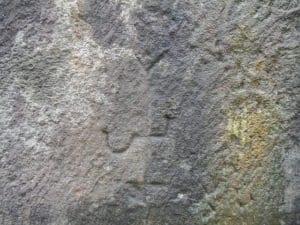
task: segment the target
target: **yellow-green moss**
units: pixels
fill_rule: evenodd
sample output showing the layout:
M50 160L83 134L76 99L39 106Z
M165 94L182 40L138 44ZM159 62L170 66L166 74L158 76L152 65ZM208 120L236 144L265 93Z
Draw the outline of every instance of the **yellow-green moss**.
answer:
M241 112L229 112L228 119L226 131L226 141L229 145L233 139L237 141L239 149L241 149L235 156L237 161L235 166L238 168L248 168L251 166L257 165L265 157L268 145L270 145L270 139L268 135L271 128L273 122L272 113L268 112L252 111L244 105Z
M227 83L222 85L222 90L229 90L224 99L224 124L220 140L221 144L217 154L213 154L207 170L210 176L210 182L205 183L208 192L199 204L199 225L260 225L264 224L281 225L281 214L279 208L283 201L285 181L282 175L281 160L281 149L277 148L277 139L281 131L280 110L276 104L276 84L270 72L276 67L276 59L266 59L261 55L262 49L259 43L259 37L253 28L246 25L240 25L236 31L226 38L230 46L228 53L233 60L232 69L226 73Z
M219 158L214 161L217 165L212 173L212 179L218 182L215 192L210 194L201 202L199 224L214 225L260 225L266 222L273 225L281 225L279 206L282 202L283 196L284 181L281 179L280 160L281 153L275 148L277 135L280 130L280 119L278 109L273 103L269 96L251 92L237 96L232 100L227 110L223 141L226 148L226 154L221 154ZM208 204L214 207L202 207ZM219 169L224 169L229 172L224 172Z
M264 99L258 95L249 95L242 97L237 97L228 110L226 127L224 137L224 142L229 150L229 153L224 157L219 158L216 162L224 169L231 170L229 173L220 171L216 171L211 179L217 180L218 184L215 192L209 195L199 204L200 218L200 224L215 225L260 225L267 221L274 225L280 225L281 223L278 207L280 203L283 189L281 181L273 175L281 171L275 171L273 165L270 161L272 153L275 155L281 154L273 150L276 135L274 133L277 129L279 122L278 109L272 105L268 99ZM269 191L273 191L272 195L277 197L271 200ZM281 162L275 161L276 164Z
M231 44L230 50L234 53L240 53L249 51L254 52L260 52L261 50L259 46L254 46L253 43L258 40L259 37L258 37L256 33L251 30L247 25L240 25L236 33L229 37L229 40Z

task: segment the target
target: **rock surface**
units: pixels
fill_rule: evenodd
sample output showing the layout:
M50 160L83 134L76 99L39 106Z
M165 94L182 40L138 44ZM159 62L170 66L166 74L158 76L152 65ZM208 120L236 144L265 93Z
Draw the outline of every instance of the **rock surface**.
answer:
M300 157L299 142L300 120L299 113L300 1L294 0L117 0L0 0L0 211L0 224L7 225L265 225L300 225Z

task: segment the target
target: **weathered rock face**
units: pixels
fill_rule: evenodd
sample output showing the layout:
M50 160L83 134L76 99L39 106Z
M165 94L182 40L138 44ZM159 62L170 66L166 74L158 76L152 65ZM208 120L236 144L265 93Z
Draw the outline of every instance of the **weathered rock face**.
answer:
M299 139L300 120L299 115L299 76L300 4L298 0L264 0L260 1L226 0L101 0L0 0L0 7L0 169L0 224L9 225L194 225L300 225L300 162Z

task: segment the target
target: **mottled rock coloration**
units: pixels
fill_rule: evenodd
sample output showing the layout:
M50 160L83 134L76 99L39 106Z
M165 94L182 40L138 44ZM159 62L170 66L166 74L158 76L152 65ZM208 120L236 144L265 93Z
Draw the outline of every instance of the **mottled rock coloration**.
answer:
M299 144L300 122L299 111L300 95L300 4L299 0L59 0L0 0L0 225L300 225L300 155Z

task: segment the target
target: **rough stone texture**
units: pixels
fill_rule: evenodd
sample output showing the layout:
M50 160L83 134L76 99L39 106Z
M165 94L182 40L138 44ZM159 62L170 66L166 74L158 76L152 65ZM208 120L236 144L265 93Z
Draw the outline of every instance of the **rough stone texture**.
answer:
M300 161L299 138L300 127L299 108L299 78L300 0L100 0L0 0L0 216L0 225L193 225L300 225Z

